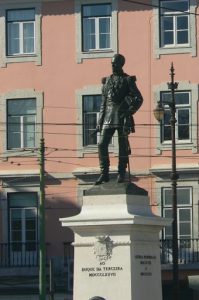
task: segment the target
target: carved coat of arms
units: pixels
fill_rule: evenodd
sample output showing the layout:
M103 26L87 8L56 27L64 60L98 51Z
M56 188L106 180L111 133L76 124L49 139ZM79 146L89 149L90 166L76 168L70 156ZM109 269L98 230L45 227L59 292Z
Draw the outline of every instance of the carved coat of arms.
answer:
M113 241L111 240L109 236L99 236L101 237L97 237L97 240L94 245L94 253L97 259L101 262L105 261L111 258L112 254L113 245Z

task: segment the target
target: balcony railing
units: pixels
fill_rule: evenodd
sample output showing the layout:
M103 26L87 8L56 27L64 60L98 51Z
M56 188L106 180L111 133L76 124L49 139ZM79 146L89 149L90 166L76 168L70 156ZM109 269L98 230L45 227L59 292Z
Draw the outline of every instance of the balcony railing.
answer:
M16 242L18 243L0 243L0 267L31 267L35 266L35 267L39 265L39 244L37 243L22 243ZM47 243L46 246L46 262L47 264L48 257L47 253L48 245Z
M186 264L199 263L199 239L178 239L178 263L181 264ZM172 264L172 239L164 239L166 240L161 240L161 247L160 245L161 251L161 264Z

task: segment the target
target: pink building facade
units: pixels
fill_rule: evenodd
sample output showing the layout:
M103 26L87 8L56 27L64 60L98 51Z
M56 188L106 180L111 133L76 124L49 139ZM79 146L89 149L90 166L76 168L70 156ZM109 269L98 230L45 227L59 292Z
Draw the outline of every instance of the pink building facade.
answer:
M1 278L6 278L11 272L16 276L24 276L28 267L30 273L36 276L38 268L38 242L39 238L38 215L40 180L39 150L41 137L45 142L45 204L46 226L47 260L53 258L56 270L61 270L68 280L67 293L71 293L71 249L63 245L73 241L73 235L71 231L62 228L59 218L76 214L81 208L83 191L93 185L99 174L98 150L97 145L99 138L98 134L90 135L95 129L101 101L101 78L111 74L111 59L115 53L122 53L127 60L123 70L130 75L136 75L138 87L143 95L144 101L142 106L135 116L136 132L128 137L133 151L129 158L132 182L148 191L153 209L159 215L170 217L172 208L170 175L171 169L171 131L167 106L164 120L160 125L154 118L153 111L158 102L170 98L170 91L167 84L170 80L170 67L172 61L175 69L175 80L179 83L176 92L176 137L178 181L178 226L181 272L181 282L186 284L190 275L197 274L196 270L199 263L198 252L198 232L199 228L198 209L199 176L198 125L198 88L199 82L197 70L199 66L197 29L199 9L197 0L144 0L137 2L121 0L19 0L0 0L0 124L1 128L0 163L1 192L0 197L0 246ZM170 248L168 242L171 237L171 229L167 228L159 238L164 240L162 251L162 263L164 284L171 281L170 269L171 265ZM118 158L117 138L114 137L110 146L111 160L111 176L116 179ZM188 297L197 297L197 292L187 288Z

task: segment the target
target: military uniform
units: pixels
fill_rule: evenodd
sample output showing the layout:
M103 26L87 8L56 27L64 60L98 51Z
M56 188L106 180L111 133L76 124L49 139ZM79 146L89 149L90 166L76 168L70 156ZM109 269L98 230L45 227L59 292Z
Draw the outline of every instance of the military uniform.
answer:
M116 75L112 74L111 76L103 78L102 81L103 85L102 90L102 103L101 105L98 123L98 127L101 133L100 141L98 146L99 148L99 156L100 166L102 173L108 173L110 164L108 150L108 146L116 129L118 132L119 156L118 170L119 174L125 174L126 167L128 162L129 147L128 138L128 134L135 131L134 126L133 114L139 109L142 104L143 100L142 96L136 85L136 76L130 76L122 71L121 74Z

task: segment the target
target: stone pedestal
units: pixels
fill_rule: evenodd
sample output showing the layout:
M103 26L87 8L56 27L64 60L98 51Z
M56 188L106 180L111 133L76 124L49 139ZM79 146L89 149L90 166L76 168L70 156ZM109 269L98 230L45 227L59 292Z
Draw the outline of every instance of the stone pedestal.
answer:
M62 225L69 227L74 231L75 237L74 245L75 249L74 268L74 295L73 300L88 300L94 296L100 296L107 300L162 300L161 276L159 234L160 230L165 226L170 224L171 220L161 218L152 214L149 199L145 190L139 188L133 184L116 184L110 181L110 183L95 187L87 191L83 199L83 205L80 214L72 217L61 219Z

